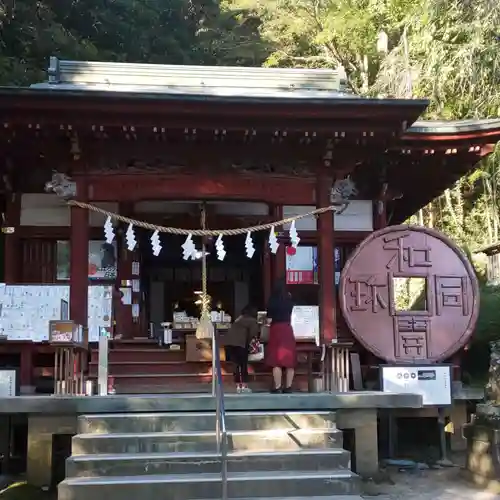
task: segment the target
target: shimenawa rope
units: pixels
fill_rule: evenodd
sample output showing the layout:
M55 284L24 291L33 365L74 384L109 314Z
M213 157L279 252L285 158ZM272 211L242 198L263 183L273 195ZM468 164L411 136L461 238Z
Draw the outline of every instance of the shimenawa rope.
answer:
M327 207L318 208L309 212L269 223L247 227L245 228L212 230L202 229L184 229L157 225L129 218L103 209L94 205L75 200L68 200L69 206L74 206L96 212L112 218L112 219L153 231L157 231L165 233L188 236L188 235L197 236L232 236L265 230L269 230L274 227L282 226L301 219L322 214L329 211L341 211L345 208L346 203L333 204Z

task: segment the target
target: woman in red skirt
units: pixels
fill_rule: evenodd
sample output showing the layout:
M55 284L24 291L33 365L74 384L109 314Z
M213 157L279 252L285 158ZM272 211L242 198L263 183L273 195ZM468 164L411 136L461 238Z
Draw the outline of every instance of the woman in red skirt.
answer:
M293 307L293 302L290 294L287 290L286 285L284 280L280 280L273 291L267 309L267 319L271 321L269 336L265 351L265 363L272 368L273 378L274 384L271 392L276 393L280 392L287 393L291 392L297 358L296 353L296 344L293 330L291 324L291 318ZM282 386L283 370L285 370L285 387Z

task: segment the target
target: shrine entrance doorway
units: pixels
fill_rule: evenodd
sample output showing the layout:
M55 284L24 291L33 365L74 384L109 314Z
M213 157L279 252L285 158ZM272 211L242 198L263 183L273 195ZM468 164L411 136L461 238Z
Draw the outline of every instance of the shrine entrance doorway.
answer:
M199 298L195 293L201 290L201 250L198 258L187 260L183 259L181 246L185 240L184 236L162 234L162 250L157 258L152 254L146 241L139 247L147 249L141 253L142 283L147 320L156 326L163 322L172 322L174 312L185 311L188 316L198 318L200 311L195 301ZM249 304L261 309L265 307L262 252L256 252L252 259L248 259L245 252L245 234L224 239L226 255L223 261L218 260L215 244L215 238L207 240L208 293L212 297L211 309L225 312L233 318L238 316L242 308ZM265 235L256 233L253 239L255 247L263 248L265 244ZM201 248L201 239L195 238L197 248Z

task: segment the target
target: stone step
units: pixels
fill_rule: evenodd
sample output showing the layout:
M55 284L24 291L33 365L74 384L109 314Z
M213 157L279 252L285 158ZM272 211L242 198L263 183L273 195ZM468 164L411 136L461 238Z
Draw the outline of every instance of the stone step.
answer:
M184 350L172 350L156 346L148 348L113 348L109 350L108 357L109 362L146 362L153 361L151 362L163 361L167 362L172 361L185 362L186 354ZM98 362L98 350L91 350L91 362Z
M73 437L72 444L72 455L135 453L155 453L215 451L215 432L190 432L90 434L80 434ZM251 451L255 452L308 449L342 448L343 442L342 432L335 429L298 429L296 430L245 431L235 431L228 433L229 450L234 451Z
M148 377L149 376L136 377L133 375L124 378L120 377L115 378L115 384L116 394L126 395L141 394L178 394L201 393L210 394L212 390L212 381L211 376L188 375L174 376L165 375ZM265 374L260 374L250 377L250 386L254 392L263 392L268 393L272 384L272 376ZM294 393L309 392L309 385L307 375L297 375L294 380ZM223 378L224 394L235 392L235 387L232 376L227 375ZM97 377L89 377L89 379L97 380Z
M78 431L82 434L92 433L107 434L132 432L136 433L196 431L214 431L216 418L214 412L190 413L185 412L179 413L167 413L105 414L80 416L78 420ZM326 411L310 412L226 412L226 427L229 431L244 430L259 430L282 429L291 430L304 428L309 429L335 429L335 413Z
M123 500L137 500L137 498L153 498L157 500L204 500L221 498L221 474L198 474L129 476L113 477L69 478L59 484L58 500ZM301 496L309 498L313 496L333 497L337 495L357 495L361 492L359 478L350 471L317 471L313 472L279 471L280 472L234 473L228 474L228 495L229 499L256 498L268 498Z
M109 373L115 376L134 374L153 375L186 374L202 375L211 374L211 362L192 362L188 363L184 360L163 360L147 360L131 361L127 360L109 361L108 365ZM269 370L262 366L253 365L249 367L249 374L260 373L270 374ZM233 376L233 368L231 364L223 361L221 365L222 374ZM89 364L89 373L94 376L98 371L98 361L91 361ZM127 352L118 350L117 353ZM306 373L303 369L301 373Z
M70 457L66 462L66 477L132 476L136 475L157 474L165 475L170 474L220 473L221 469L220 455L216 453L151 453L147 454L83 455ZM341 449L305 450L286 452L242 453L233 452L228 455L228 472L285 471L289 470L312 471L350 470L350 453Z
M212 367L211 362L190 362L188 363L184 360L172 360L166 359L134 360L110 360L108 364L109 374L116 377L123 376L127 376L131 374L159 376L160 375L211 375L211 371ZM262 364L252 364L249 368L249 377L270 376L270 370ZM233 377L233 367L231 363L223 361L221 363L221 373L225 376ZM89 363L89 374L94 377L98 372L98 360L94 360ZM302 366L297 368L296 375L307 375L307 369ZM119 350L114 352L121 354L124 352L128 354L128 351L123 351Z
M113 360L108 363L109 374L113 376L124 376L132 374L145 375L178 375L189 374L198 375L207 374L211 369L211 364L207 363L187 363L183 360L179 361L162 360L118 361ZM98 372L98 361L91 361L89 364L89 374L94 377ZM221 368L223 374L232 374L228 366L223 365Z
M142 378L139 383L128 384L127 381L115 380L115 386L116 394L121 395L184 394L211 394L212 390L211 382L204 381L190 380L179 376L172 384L172 379L150 379L145 382ZM253 392L268 393L271 382L271 378L257 382L252 381L252 388ZM226 380L224 384L224 392L226 395L236 393L236 388L233 382ZM303 381L299 379L295 385L303 392L307 392L307 381Z

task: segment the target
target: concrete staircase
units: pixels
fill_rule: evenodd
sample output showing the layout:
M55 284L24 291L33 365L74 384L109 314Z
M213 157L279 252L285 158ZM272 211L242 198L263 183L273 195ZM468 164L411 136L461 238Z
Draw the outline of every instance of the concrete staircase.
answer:
M59 486L59 500L132 500L152 498L156 500L196 500L221 499L221 459L216 450L215 413L187 413L116 414L82 416L79 420L79 434L73 438L72 453L66 464L66 478ZM314 499L359 500L360 480L350 469L350 454L342 448L342 432L336 428L334 412L262 412L227 412L226 417L229 445L228 468L228 495L230 499Z

